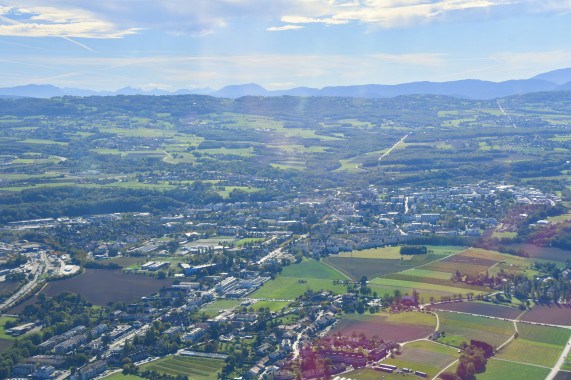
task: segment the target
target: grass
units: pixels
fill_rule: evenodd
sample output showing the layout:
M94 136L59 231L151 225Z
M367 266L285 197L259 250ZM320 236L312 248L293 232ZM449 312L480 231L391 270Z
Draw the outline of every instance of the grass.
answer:
M315 291L324 290L328 290L338 294L346 294L346 286L339 284L334 285L332 280L320 279L302 279L290 277L280 276L273 280L269 281L254 293L251 296L251 298L263 299L286 300L292 300L301 295L310 288Z
M448 293L455 294L462 294L475 293L473 294L483 293L476 290L460 288L452 286L448 286L421 282L406 281L397 279L381 278L376 278L371 281L372 283L380 285L403 287L408 288L417 289L417 291L421 289L432 291Z
M6 331L5 326L6 322L15 320L18 318L12 317L11 317L4 316L0 317L0 339L11 340L15 339L15 338L11 336L6 334Z
M211 316L215 316L221 311L229 309L239 305L243 301L239 300L229 299L222 300L217 300L211 303L204 306L200 311L206 314Z
M518 339L511 342L498 353L496 355L497 358L544 366L547 367L552 367L557 361L561 353L561 348L557 346L553 345L532 342L521 339Z
M518 323L519 338L535 342L549 344L564 347L567 343L571 334L571 330L556 327L535 325L522 323Z
M281 276L285 277L289 277L309 279L345 280L348 278L324 263L313 260L308 260L298 264L293 264L285 267L282 272Z
M103 378L103 380L137 380L144 379L144 378L134 375L128 374L130 375L125 375L121 372L108 376Z
M236 242L234 244L239 247L240 246L242 246L246 244L255 244L263 241L267 239L264 238L246 238L239 240Z
M394 365L400 368L407 368L412 370L417 371L425 372L428 376L430 378L434 377L441 370L439 367L422 364L410 361L401 360L396 358L394 359L389 358L383 361L384 364Z
M487 361L485 372L476 374L476 380L495 380L499 379L506 380L518 380L525 379L534 380L545 379L550 370L545 368L509 362L501 360L494 360L493 358Z
M220 359L205 358L181 356L171 355L146 364L142 365L140 369L141 371L148 370L153 370L163 374L174 376L182 375L194 379L204 380L217 379L217 376L220 370L224 365L224 360Z
M274 301L259 301L252 305L252 306L255 311L257 311L261 308L268 308L270 312L276 312L280 310L284 307L290 304L288 303L290 302Z
M441 339L442 343L450 344L454 346L459 346L462 338L468 341L472 339L484 341L495 347L499 346L503 343L515 332L512 322L476 316L447 312L441 311L437 311L440 318L440 331L444 331L448 337ZM455 336L449 338L448 335ZM450 341L454 338L454 342Z
M343 252L335 257L350 257L359 258L382 259L401 259L400 250L399 246L392 247L388 246L390 247L372 248L373 249L358 250L350 252Z
M412 270L403 271L402 273L403 275L421 277L438 279L445 280L450 280L451 278L451 274L446 272L440 272L418 269L410 269Z

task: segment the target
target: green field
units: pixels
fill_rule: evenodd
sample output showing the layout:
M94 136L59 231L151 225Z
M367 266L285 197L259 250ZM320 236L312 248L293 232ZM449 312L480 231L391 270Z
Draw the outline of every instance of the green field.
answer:
M290 302L271 301L259 301L252 305L252 306L255 311L257 311L261 308L268 308L270 312L276 312L280 310L285 306L287 306Z
M16 338L6 334L5 323L9 321L15 320L18 318L3 316L1 317L0 318L0 339L11 340L15 339Z
M304 279L281 276L267 282L259 289L251 295L251 298L264 299L287 300L292 300L306 292L309 288L315 291L324 290L328 290L338 294L344 294L347 292L345 286L341 284L333 284L333 280L317 279Z
M344 280L348 278L326 264L313 260L308 260L298 264L294 264L284 267L280 276L287 277L310 279Z
M301 295L309 288L315 291L324 290L329 290L339 294L346 294L346 287L341 284L333 284L333 280L346 280L347 278L334 269L323 263L313 260L306 260L299 264L294 264L284 267L282 272L276 279L268 281L259 289L251 295L252 298L282 300L292 300Z
M171 355L143 365L140 367L140 371L149 370L173 376L179 376L177 375L187 376L192 379L197 379L212 380L217 379L217 376L220 370L224 365L224 360L220 359L203 358L182 356Z
M515 331L512 322L501 320L468 315L441 311L437 311L440 318L440 331L444 331L447 335L449 334L455 336L454 338L446 337L442 337L437 340L455 346L459 346L462 341L460 338L464 338L468 342L473 339L483 341L488 343L495 347L499 346L505 342ZM455 342L451 342L451 339L455 339Z
M139 380L144 379L144 378L134 375L128 374L130 375L124 375L120 372L103 378L103 380Z
M545 368L509 362L492 358L487 361L485 372L476 374L476 380L495 380L499 379L506 380L544 380L550 370Z
M239 305L243 301L232 299L224 299L222 300L217 300L211 303L204 306L200 311L204 313L213 317L217 315L221 311L227 310Z
M403 275L412 276L430 278L445 280L450 280L451 278L451 274L446 272L439 272L427 270L419 269L410 269L412 270L407 270L399 273Z
M497 358L548 367L552 367L557 361L562 351L561 347L556 346L543 343L539 343L528 341L522 339L518 339L511 342L498 353L496 355Z
M518 323L518 331L519 339L522 339L535 342L548 344L563 347L566 345L571 335L571 330L562 328L547 326L535 325L523 323Z
M456 287L453 286L453 283L449 286L444 285L432 284L418 281L418 282L400 280L396 279L384 278L376 278L371 281L371 283L379 285L388 286L392 286L416 289L418 291L422 289L424 290L431 291L442 292L450 294L461 294L465 295L469 293L475 293L473 294L484 293L473 289L468 289Z

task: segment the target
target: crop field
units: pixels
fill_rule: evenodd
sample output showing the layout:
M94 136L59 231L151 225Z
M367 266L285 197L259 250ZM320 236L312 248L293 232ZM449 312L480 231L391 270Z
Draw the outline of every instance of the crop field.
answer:
M401 359L399 355L395 355L395 359L390 358L383 361L384 364L394 365L400 368L407 368L416 371L420 371L426 373L429 379L433 377L440 372L441 368L435 365L429 365L417 363L416 361L409 361ZM411 378L420 378L415 376ZM377 372L380 374L383 372Z
M569 251L554 247L541 247L530 244L515 244L510 247L519 249L523 249L527 254L530 259L541 259L553 261L565 262L569 257Z
M400 250L400 246L389 246L385 247L374 248L362 250L355 250L351 252L342 252L334 257L351 257L358 258L381 259L394 259L401 260Z
M401 354L396 356L397 359L428 366L436 367L443 369L455 360L457 359L458 355L456 349L438 344L430 341L416 341L405 345L401 351ZM415 367L407 367L411 369Z
M449 280L451 279L451 274L446 272L438 272L426 270L418 269L410 269L412 270L407 270L400 273L400 274L410 276L414 276L418 277L434 279Z
M352 336L354 333L358 335L362 333L369 338L376 336L382 339L391 340L402 343L408 341L427 337L433 332L436 325L436 319L431 313L409 312L408 313L392 314L362 314L364 315L353 314L345 315L343 319L331 330L330 334L335 335L340 332L343 335Z
M548 367L552 367L557 361L563 348L553 345L532 342L517 338L518 339L511 342L499 352L496 354L496 358L538 365Z
M457 311L467 313L477 314L501 318L515 319L523 312L518 309L488 303L478 302L450 302L452 303L438 304L431 307L434 309L449 311Z
M443 311L437 311L440 318L440 331L444 331L448 336L448 334L464 338L469 342L471 339L480 340L488 343L495 347L499 346L507 340L515 331L512 322L508 321L487 318ZM447 338L448 343L457 346L463 341L456 339L452 344ZM438 339L444 342L445 338Z
M571 335L571 330L562 328L547 326L534 325L522 323L518 323L519 339L524 339L530 341L560 346L562 348L566 345Z
M523 321L562 325L571 326L571 305L567 304L537 304L520 318Z
M410 275L409 272L399 272L401 273L390 274L384 277L386 279L392 279L405 281L412 282L416 282L424 284L430 284L446 286L450 286L456 288L469 289L475 291L486 292L490 290L485 287L473 286L469 284L462 282L452 282L450 277L446 279L436 278L417 276ZM442 273L441 271L436 273Z
M352 279L357 280L364 276L370 279L376 277L400 271L404 269L401 265L401 259L376 259L348 257L330 256L322 260L326 263L337 269Z
M186 376L193 379L217 379L218 372L224 365L224 360L220 359L187 357L171 355L141 366L140 370L142 371L147 370L156 371L160 373L170 375L175 377L179 375Z
M486 271L490 266L486 265L479 265L460 263L448 261L439 261L435 262L429 263L417 269L431 270L439 272L443 272L454 273L459 270L462 274L468 274L474 276L478 274Z
M489 267L495 264L498 260L491 260L479 257L460 254L458 254L446 258L440 261L443 262L450 262L460 264L467 264L472 265L485 266Z
M415 289L418 291L422 290L440 292L448 294L462 294L464 295L470 293L476 294L485 293L472 288L468 289L457 287L454 286L454 283L450 282L450 285L443 285L433 284L421 281L409 281L397 279L387 278L376 278L371 281L371 283L381 285L402 287Z
M499 379L506 380L544 380L550 370L546 368L544 368L501 360L496 360L493 358L488 360L485 371L476 375L476 380L495 380Z
M557 380L571 380L571 372L563 371L559 371L555 377L554 379Z
M320 262L313 260L309 260L298 264L294 264L284 267L281 276L285 277L318 279L337 280L346 280L346 277L334 269Z
M431 297L432 297L437 301L441 300L441 297L446 296L452 296L453 293L447 292L430 291L422 289L416 288L394 286L382 285L369 282L368 287L372 288L372 291L377 293L378 296L383 296L386 294L393 295L395 290L397 290L403 295L405 294L412 295L414 289L419 293L419 298L422 304L423 303L429 302Z
M84 274L78 276L63 280L49 282L42 292L51 297L56 295L64 291L70 291L81 295L94 304L99 305L106 305L109 301L118 302L116 301L128 302L136 297L143 296L148 296L156 293L163 287L172 285L173 280L159 280L155 278L139 275L128 275L119 270L91 269L86 269Z

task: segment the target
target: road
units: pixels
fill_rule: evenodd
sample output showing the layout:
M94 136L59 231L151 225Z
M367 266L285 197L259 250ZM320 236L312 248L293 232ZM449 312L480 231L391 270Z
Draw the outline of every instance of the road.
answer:
M393 148L394 149L408 137L408 134L407 134L400 140L396 143L386 152L379 157L378 162L380 163L381 160L392 152Z
M497 100L498 107L499 107L502 112L508 119L515 129L516 128L518 127L513 122L511 119L511 118L505 111L502 107L499 102L499 100Z
M571 348L571 337L570 337L567 344L564 349L555 365L551 370L547 377L546 376L546 380L553 380L561 368L570 352Z
M46 268L50 266L46 253L42 251L41 256L41 261L37 263L36 269L33 280L30 281L0 305L0 311L4 311L8 309L22 297L23 297L37 285L39 281L41 276Z

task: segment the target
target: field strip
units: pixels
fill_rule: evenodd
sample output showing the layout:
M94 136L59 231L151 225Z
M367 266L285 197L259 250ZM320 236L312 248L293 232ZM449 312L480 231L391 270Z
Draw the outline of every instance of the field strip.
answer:
M425 263L415 267L407 269L396 273L401 273L415 269L421 269L422 271L421 267L426 265L431 264L436 262L441 261L448 258L453 256L458 255L473 248L474 247L469 247L459 252L454 253L443 257L432 261L429 263Z
M351 281L351 279L348 275L344 273L340 270L339 269L332 266L328 263L322 260L319 261L324 264L330 268L334 270L338 273L342 275L347 279Z
M492 357L491 360L496 360L500 361L509 362L517 364L532 366L540 368L552 369L551 367L543 366L535 364L521 362L510 360Z
M515 339L515 334L519 333L518 332L518 330L516 320L512 320L513 325L515 330L515 333L496 349L496 351L500 351L503 347L510 343L511 341Z
M571 337L570 337L558 360L546 378L546 380L550 380L554 379L558 372L561 368L565 361L571 349Z
M432 380L437 380L442 373L443 373L449 368L456 364L459 360L460 359L457 359L444 368L433 377Z

